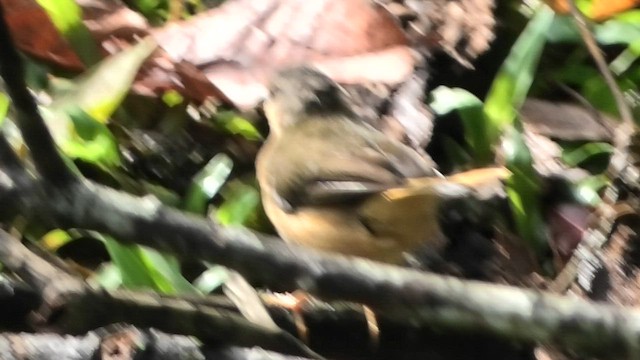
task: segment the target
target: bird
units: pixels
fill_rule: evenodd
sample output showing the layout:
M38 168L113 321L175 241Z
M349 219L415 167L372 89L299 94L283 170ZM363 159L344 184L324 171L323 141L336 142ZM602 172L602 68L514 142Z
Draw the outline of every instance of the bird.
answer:
M299 66L278 71L269 83L269 95L262 106L269 125L269 133L256 158L256 173L265 212L281 238L287 241L327 252L360 257L387 263L400 264L406 262L406 254L426 245L434 251L441 251L447 244L440 222L443 209L456 209L446 204L456 204L473 195L475 184L489 182L506 177L508 172L502 168L480 169L447 178L440 175L433 160L400 141L388 136L355 114L348 94L343 88L322 72L309 66Z

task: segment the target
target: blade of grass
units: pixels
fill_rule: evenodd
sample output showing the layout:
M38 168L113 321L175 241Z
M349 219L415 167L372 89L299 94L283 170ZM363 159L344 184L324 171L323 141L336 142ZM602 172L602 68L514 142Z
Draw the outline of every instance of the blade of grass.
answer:
M514 122L517 112L524 102L534 78L534 73L537 67L546 39L547 32L552 23L554 16L553 10L546 6L541 6L523 31L514 45L495 78L485 101L484 113L488 122L488 141L492 144L496 143L502 131Z
M537 175L533 168L531 155L524 141L517 113L524 102L534 79L536 70L546 41L548 31L554 19L554 12L543 4L536 12L512 47L494 80L485 102L484 111L487 129L486 137L487 147L497 143L502 134L506 132L505 139L502 144L507 166L513 175L507 182L507 192L510 205L513 212L518 233L536 252L541 253L547 245L545 226L540 207L540 188Z

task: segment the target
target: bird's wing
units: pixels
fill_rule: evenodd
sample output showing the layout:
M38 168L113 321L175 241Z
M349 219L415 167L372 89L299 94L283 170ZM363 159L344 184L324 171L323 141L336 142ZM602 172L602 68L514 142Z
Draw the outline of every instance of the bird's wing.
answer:
M291 209L301 206L349 203L405 183L408 178L432 175L434 164L428 159L424 158L414 150L397 141L388 138L375 129L351 121L343 122L336 120L334 126L327 126L327 122L313 121L302 123L274 142L264 152L263 158L269 163L264 165L265 171L274 174L267 182L273 186L277 195L281 198L278 202Z
M447 178L429 177L410 179L403 186L385 190L378 195L368 198L358 209L358 214L362 222L372 233L381 238L393 238L402 243L408 248L428 241L434 245L442 241L439 222L443 204L463 204L455 200L470 201L474 198L485 198L483 192L495 192L502 188L501 181L505 180L511 173L506 169L496 167L471 170L451 176Z

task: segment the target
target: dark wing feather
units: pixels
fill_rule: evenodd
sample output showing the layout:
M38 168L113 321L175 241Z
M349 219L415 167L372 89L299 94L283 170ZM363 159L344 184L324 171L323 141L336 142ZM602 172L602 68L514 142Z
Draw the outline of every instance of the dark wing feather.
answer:
M433 163L421 156L412 149L363 124L357 124L350 120L341 121L337 120L328 127L330 120L324 120L324 124L319 121L306 121L289 130L288 135L276 140L281 143L269 144L274 147L273 153L286 155L287 159L281 161L271 156L268 166L273 174L278 174L270 179L282 204L290 210L300 206L313 205L324 205L357 201L367 196L403 184L407 178L428 176L433 174Z

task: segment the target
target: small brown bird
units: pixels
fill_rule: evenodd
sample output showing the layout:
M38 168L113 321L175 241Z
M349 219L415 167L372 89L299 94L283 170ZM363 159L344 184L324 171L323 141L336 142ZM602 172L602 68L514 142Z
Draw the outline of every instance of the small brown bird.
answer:
M447 179L438 176L432 160L419 154L413 149L387 136L356 116L350 108L348 96L334 81L316 70L302 67L282 71L272 80L270 88L271 94L264 107L270 126L270 133L257 158L256 167L265 211L281 237L285 240L318 249L393 263L402 262L405 253L428 244L438 251L447 243L439 222L441 206L448 200L469 197L472 190L467 185L504 177L507 170L499 169L476 170L474 176L459 176Z

